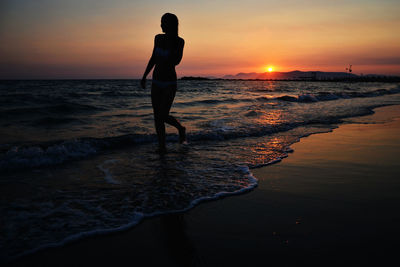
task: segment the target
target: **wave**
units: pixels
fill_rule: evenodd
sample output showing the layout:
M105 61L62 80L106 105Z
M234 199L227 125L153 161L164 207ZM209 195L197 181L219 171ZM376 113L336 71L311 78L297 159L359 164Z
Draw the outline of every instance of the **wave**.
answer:
M57 141L49 143L31 144L19 146L8 146L7 151L0 154L0 170L9 170L23 168L38 167L59 164L71 160L86 158L86 157L97 154L107 149L115 149L129 145L144 143L154 142L156 139L155 135L149 135L131 134L122 136L99 138L82 138L78 139ZM8 145L3 145L3 151L7 146Z
M43 114L68 114L86 112L90 112L101 111L105 109L86 104L68 103L61 103L61 104L30 107L25 107L10 109L0 110L0 114L4 116L18 116L22 115Z
M101 93L102 96L111 97L140 97L138 98L145 97L149 97L150 95L149 93L141 92L130 92L112 91L108 91Z
M245 99L227 98L225 99L220 100L216 99L207 99L194 101L188 102L178 102L174 103L174 106L186 106L201 105L205 105L210 104L210 105L214 104L233 103L250 101L254 101L254 99L247 98Z
M178 102L174 103L174 106L179 106L183 107L187 106L204 105L208 105L229 104L233 103L254 102L264 102L276 100L281 101L290 102L309 103L323 101L329 101L341 99L357 98L368 97L374 97L393 94L400 93L400 87L390 89L380 89L372 91L364 92L357 92L353 91L347 92L318 92L314 94L289 95L285 95L276 97L267 97L263 96L255 98L235 98L213 99L208 99L198 100L186 102Z
M390 89L380 89L372 91L366 92L338 92L334 93L326 92L319 92L315 94L304 94L296 96L286 95L278 97L272 99L291 102L299 102L304 103L324 101L328 101L340 99L358 98L367 97L374 97L393 94L400 93L400 87Z
M2 145L2 153L0 155L0 170L8 170L46 166L58 164L71 160L80 159L97 154L109 149L116 149L134 145L154 143L158 141L155 134L128 134L119 136L99 138L89 137L70 140L64 140L37 144L17 145ZM243 127L224 129L206 130L189 133L188 138L189 142L208 141L218 141L234 139L246 137L257 137L290 130L297 127L318 124L333 124L340 123L342 118L373 114L372 109L379 106L372 107L360 110L356 113L338 116L333 116L311 119L307 121L289 122L276 125L270 125L251 127ZM178 141L178 135L167 135L167 141Z
M180 213L186 212L190 210L201 203L215 200L230 196L243 194L253 190L257 187L258 181L256 177L255 178L247 166L237 166L237 170L243 174L243 179L248 182L245 186L242 182L243 187L233 191L221 191L212 195L206 196L200 196L192 200L186 207L178 209L156 211L149 213L134 211L129 222L117 227L98 229L76 233L65 238L59 242L49 243L23 252L15 255L9 255L5 258L0 258L0 260L12 261L48 248L53 248L63 246L67 244L87 237L103 235L127 230L139 224L144 219L162 215Z

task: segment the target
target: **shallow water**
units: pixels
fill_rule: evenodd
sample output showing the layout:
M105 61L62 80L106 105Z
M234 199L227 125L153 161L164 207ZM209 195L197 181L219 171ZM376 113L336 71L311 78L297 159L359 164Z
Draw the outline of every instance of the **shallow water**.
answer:
M290 146L300 138L314 133L330 131L339 123L360 120L357 116L371 114L372 108L385 105L400 104L400 84L386 83L283 82L257 81L179 81L177 96L171 112L188 128L188 145L178 145L176 130L168 126L168 153L162 157L155 153L156 144L149 90L140 89L138 80L85 80L81 81L0 81L0 171L0 209L2 216L0 223L0 259L7 259L42 247L58 245L83 236L122 229L137 224L143 217L179 210L186 210L204 200L251 190L258 183L249 170L253 168L277 162L291 152ZM362 121L369 124L375 121Z

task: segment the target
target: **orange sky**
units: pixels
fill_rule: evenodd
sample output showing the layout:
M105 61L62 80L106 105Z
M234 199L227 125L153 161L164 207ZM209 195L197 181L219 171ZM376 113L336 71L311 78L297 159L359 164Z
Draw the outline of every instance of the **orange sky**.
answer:
M297 1L288 0L276 1L217 1L176 1L80 0L39 0L33 1L9 0L0 2L0 78L137 78L141 76L151 53L154 35L160 32L160 16L166 12L175 13L180 20L180 34L186 41L183 62L177 67L178 75L209 75L218 76L243 72L264 72L266 66L274 66L275 71L307 70L344 71L348 64L352 64L355 73L400 74L400 2L392 0L380 1L375 0Z

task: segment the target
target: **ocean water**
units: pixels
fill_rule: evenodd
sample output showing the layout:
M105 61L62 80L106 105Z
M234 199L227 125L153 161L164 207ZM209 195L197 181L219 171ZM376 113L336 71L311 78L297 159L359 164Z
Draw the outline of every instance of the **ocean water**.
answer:
M116 231L134 226L144 218L164 213L188 210L200 202L249 191L257 186L257 178L252 175L251 169L277 162L292 152L290 145L311 134L330 131L342 123L354 122L365 123L380 123L360 117L372 113L375 107L400 104L400 83L279 82L263 81L179 81L177 95L171 111L187 128L188 144L180 145L175 127L167 127L168 153L162 157L155 152L157 145L150 99L150 89L140 89L138 80L64 80L60 81L0 81L0 261L7 260L46 247L57 246L85 236Z

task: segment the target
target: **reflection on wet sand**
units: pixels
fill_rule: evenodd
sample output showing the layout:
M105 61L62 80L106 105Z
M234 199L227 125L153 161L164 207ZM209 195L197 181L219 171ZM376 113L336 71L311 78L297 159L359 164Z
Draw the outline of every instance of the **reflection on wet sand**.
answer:
M173 261L179 266L198 266L199 260L196 254L196 250L191 239L189 237L186 232L186 227L184 215L183 213L172 213L163 215L160 220L161 222L161 237L167 251ZM158 188L162 189L164 184L164 187L169 187L174 184L178 180L184 180L186 175L175 168L173 163L168 161L165 155L161 155L159 161L159 167L157 171L160 183L164 183L162 184L158 184ZM178 199L173 198L179 196L179 188L174 188L177 190L177 194L173 194L172 197L163 200L167 202L170 201L172 206ZM182 153L179 160L183 160L185 153Z
M186 231L185 217L183 213L178 213L176 214L170 214L162 216L161 221L162 238L166 248L172 260L179 266L199 266L202 261L198 255L195 247L192 241L189 237Z

